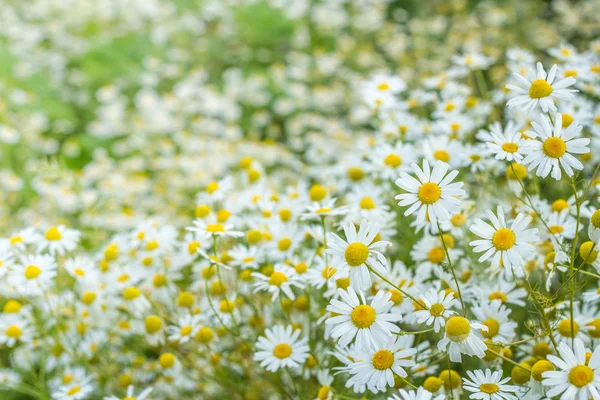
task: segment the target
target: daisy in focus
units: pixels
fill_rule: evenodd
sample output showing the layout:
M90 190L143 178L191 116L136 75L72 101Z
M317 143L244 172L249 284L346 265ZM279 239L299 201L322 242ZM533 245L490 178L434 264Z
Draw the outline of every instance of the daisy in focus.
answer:
M307 338L303 338L299 339L300 330L295 330L289 325L285 327L279 325L265 331L265 336L260 336L256 345L258 350L254 355L255 361L260 361L260 365L268 371L274 372L281 368L289 367L294 368L302 364L308 356L309 347Z

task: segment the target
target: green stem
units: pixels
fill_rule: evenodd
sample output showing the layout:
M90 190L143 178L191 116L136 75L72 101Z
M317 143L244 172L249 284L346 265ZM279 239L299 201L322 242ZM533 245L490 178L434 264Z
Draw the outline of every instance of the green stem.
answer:
M400 292L405 296L409 298L417 304L424 309L429 310L429 308L424 304L408 293L394 284L386 278L376 271L369 265L365 263L370 272L374 273L374 274Z

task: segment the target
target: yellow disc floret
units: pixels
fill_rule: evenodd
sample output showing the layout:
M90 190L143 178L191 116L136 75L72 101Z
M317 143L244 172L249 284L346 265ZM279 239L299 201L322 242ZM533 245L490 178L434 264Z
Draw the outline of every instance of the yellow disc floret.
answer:
M502 228L497 230L494 234L492 238L492 243L497 250L504 251L508 250L513 247L516 241L516 236L512 230L508 228Z
M352 267L356 267L361 265L365 263L368 259L369 251L368 247L364 244L359 242L356 242L349 244L345 251L345 259L348 264Z
M384 350L379 350L373 355L372 360L372 364L375 369L380 370L386 370L392 367L394 360L394 355L391 351L383 349Z
M440 199L441 195L441 189L438 184L431 182L426 182L419 187L418 193L418 197L420 201L424 204L428 205L432 204L436 202Z
M376 318L376 313L373 307L366 305L360 305L355 307L351 313L351 319L354 325L359 328L367 328L372 325Z
M447 320L445 331L448 338L452 341L457 342L461 342L467 339L469 335L471 328L469 321L465 318L458 316L454 316Z
M583 387L594 381L594 372L591 368L586 365L577 365L571 369L568 375L568 379L570 383L579 388Z
M543 79L535 79L532 83L529 89L529 97L533 99L538 99L543 98L548 96L552 93L553 89L551 85L547 81Z

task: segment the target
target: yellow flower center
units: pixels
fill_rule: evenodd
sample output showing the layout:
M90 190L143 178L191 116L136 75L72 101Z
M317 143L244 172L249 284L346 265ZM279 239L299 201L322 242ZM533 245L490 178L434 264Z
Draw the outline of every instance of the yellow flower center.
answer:
M401 157L396 154L392 153L391 153L386 156L384 160L384 164L390 167L395 168L399 167L402 163Z
M442 262L445 258L445 252L443 248L439 247L433 247L428 253L427 257L429 261L430 262L434 264L438 264Z
M497 230L494 234L492 238L492 243L497 250L504 251L509 249L513 247L516 241L516 236L512 230L508 228L502 228Z
M224 300L220 302L220 311L224 313L232 313L235 307L235 305L232 301L226 300Z
M83 293L82 298L82 302L87 305L89 305L94 302L94 301L96 298L96 293L92 291L87 291Z
M594 381L594 371L589 367L585 365L577 365L571 369L568 375L569 382L575 386L581 388L589 384Z
M562 114L562 127L565 128L566 128L571 125L571 124L574 120L574 117L569 114L563 113Z
M24 275L28 280L31 280L36 278L40 275L41 271L42 270L38 267L34 265L30 265L25 268Z
M506 152L513 153L517 152L519 148L518 144L510 142L509 142L502 144L502 149Z
M212 233L219 232L224 232L225 230L223 225L221 224L208 224L206 227L206 232Z
M564 231L564 227L559 225L554 225L549 227L549 231L553 234L559 234L563 232Z
M386 370L392 367L394 360L394 355L391 351L387 350L379 350L372 356L372 364L375 369L380 370Z
M361 265L365 263L368 257L369 253L369 249L365 244L358 242L353 243L349 244L345 251L345 259L348 264L352 267L356 267Z
M285 222L290 220L291 216L292 218L292 214L291 210L287 209L282 209L280 210L279 210L278 214L281 220Z
M165 285L167 281L166 277L164 275L160 274L156 274L153 278L153 283L154 287L161 287Z
M289 238L288 237L280 239L277 246L279 251L287 251L290 247L292 243L292 240Z
M327 190L322 186L317 184L312 186L309 191L309 197L310 197L312 201L319 201L323 200L326 196L327 194Z
M594 242L590 241L587 241L582 244L580 248L580 255L583 260L585 260L586 263L591 264L596 260L598 256L598 251L595 249L599 246L595 246Z
M544 358L549 354L552 352L548 343L543 341L541 342L537 342L533 347L533 354L537 357Z
M503 303L505 303L507 300L507 296L505 293L497 291L494 291L496 292L492 292L489 296L489 299L490 301L495 300L499 300Z
M482 336L483 336L490 339L497 335L499 331L500 325L498 321L492 318L490 318L482 322L484 326L488 327L488 332L482 331Z
M543 98L548 96L552 93L553 89L551 85L547 81L543 79L535 79L532 83L529 89L529 97L535 99Z
M153 240L154 241L149 241L146 245L146 250L150 251L154 250L159 247L159 243L157 241Z
M329 279L334 276L337 271L336 268L330 266L326 266L325 268L324 266L322 273L322 277L325 279Z
M186 325L180 329L180 335L183 337L190 335L190 334L193 330L192 326L188 325Z
M446 329L446 334L448 338L452 341L457 342L461 342L467 339L469 335L471 328L469 321L465 318L458 316L454 316L447 320Z
M385 83L381 83L377 85L378 90L382 91L386 91L390 89L390 88L389 84Z
M119 254L119 249L117 244L112 244L106 247L104 254L104 257L108 262L117 258Z
M558 326L557 327L559 333L564 337L571 337L571 338L576 336L579 330L579 326L577 322L573 321L572 323L570 318L566 318L559 322Z
M441 189L438 184L431 182L426 182L419 187L418 193L418 197L420 201L424 204L428 205L432 204L436 202L440 199L441 195Z
M355 307L351 313L351 319L354 325L359 328L367 328L372 325L376 318L376 313L373 307L366 305L360 305Z
M271 274L271 275L269 279L269 283L270 285L279 286L285 282L289 281L287 277L284 273L276 271Z
M56 227L52 227L48 229L45 234L45 238L50 241L54 241L59 240L63 237L62 236L58 229Z
M6 336L16 339L20 337L22 333L22 331L20 327L16 325L12 325L8 327L5 332Z
M553 364L546 360L539 360L533 365L532 370L532 376L536 381L541 382L543 379L542 375L544 372L551 371L555 370Z
M452 225L456 227L460 227L465 225L466 221L466 217L464 214L460 213L452 216L451 221Z
M327 400L331 391L329 386L323 386L319 388L317 395L317 399L320 400Z
M130 301L140 296L141 294L140 290L138 288L134 287L128 287L124 290L123 295L125 299L126 300Z
M197 252L197 249L200 247L200 243L197 241L193 241L189 243L188 242L187 249L189 254L193 254Z
M159 358L159 363L163 369L167 369L171 368L174 364L176 359L175 360L175 356L171 353L163 353Z
M217 182L212 182L208 184L206 188L207 193L211 194L218 190L219 186Z
M430 312L433 316L437 317L441 316L444 311L445 311L445 307L440 303L434 303L430 308Z
M551 207L553 212L559 212L563 210L568 208L569 206L567 201L562 199L559 199L553 202Z
M591 218L591 224L596 228L600 228L600 210L596 210L593 214Z
M146 331L150 334L154 334L160 330L162 326L162 322L161 318L155 315L152 315L145 318L145 327Z
M360 208L368 210L375 209L376 207L374 200L370 197L363 197L360 202Z
M332 211L332 209L327 207L322 207L324 208L319 208L315 211L317 214L328 213Z
M481 385L480 385L479 389L483 392L488 394L492 394L497 392L498 390L499 392L499 387L497 384L493 383L485 383Z
M426 379L423 384L423 388L428 391L432 393L435 393L440 390L443 384L443 382L440 378L432 376Z
M450 155L447 151L443 150L438 150L434 152L434 157L435 159L440 161L447 162L450 160Z
M71 396L81 391L80 386L74 386L74 387L67 391L67 395Z
M292 352L292 350L291 346L285 343L280 343L282 344L279 344L274 347L273 354L280 359L282 359L286 358L290 356Z
M556 137L550 137L545 140L543 144L542 149L545 155L551 158L559 158L563 156L566 152L566 144L562 138Z

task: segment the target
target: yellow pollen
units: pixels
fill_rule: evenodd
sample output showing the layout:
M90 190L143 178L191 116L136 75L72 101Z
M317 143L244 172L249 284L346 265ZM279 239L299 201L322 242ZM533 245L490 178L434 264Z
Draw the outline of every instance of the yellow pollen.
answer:
M438 317L442 315L445 310L445 307L440 303L434 303L430 308L430 312L432 316Z
M580 248L580 257L588 264L592 264L597 258L599 253L597 248L599 246L595 246L594 242L590 241L587 241L582 244Z
M396 154L392 153L391 153L386 156L384 160L384 164L390 167L395 168L399 167L402 163L401 157Z
M162 322L161 318L155 315L152 315L145 318L145 328L147 333L152 334L156 333L160 330L162 326Z
M594 372L591 368L586 365L577 365L571 369L568 375L568 379L570 383L579 388L584 387L594 381Z
M447 320L445 331L448 338L452 341L457 342L461 342L467 339L469 335L471 328L469 321L465 318L458 316L454 316Z
M433 155L435 159L440 161L447 162L450 160L450 155L447 151L443 150L436 150Z
M61 233L59 231L56 227L52 227L48 229L45 234L45 238L50 241L56 241L61 239L62 237Z
M543 79L535 79L532 83L529 89L529 97L533 99L537 99L547 97L552 93L553 89L551 85L547 81Z
M455 133L459 131L461 127L462 126L458 123L452 123L450 126L451 130ZM445 160L436 156L436 159L446 162L448 161L450 157L449 153L448 153L444 151L438 151L446 154L445 158L446 158ZM437 151L436 154L438 153Z
M496 291L494 292L493 292L489 295L489 299L490 301L495 300L499 300L503 303L505 303L507 300L508 299L506 294L502 292Z
M208 224L206 227L206 232L213 233L220 232L224 232L225 230L223 225L221 224Z
M159 243L157 241L153 240L154 241L149 241L146 245L146 250L150 251L154 250L159 247Z
M195 209L195 216L198 218L203 218L207 216L211 211L211 209L208 205L204 204L202 205L198 205Z
M360 208L368 210L375 209L376 207L374 200L370 197L363 197L360 202Z
M391 351L383 349L385 350L379 350L373 355L372 360L372 364L375 369L380 370L386 370L391 368L394 362L394 355Z
M432 376L430 376L424 381L423 386L424 389L432 393L435 393L440 390L443 384L443 382L440 378Z
M527 169L523 165L515 163L512 163L507 169L506 174L508 179L512 180L523 179L527 176Z
M517 152L519 148L518 144L510 142L509 142L502 144L502 150L504 150L506 152L513 153Z
M550 137L545 140L542 146L542 149L545 155L551 158L559 158L563 156L566 152L566 144L562 138L556 137Z
M74 387L67 391L67 395L70 396L71 396L79 392L80 392L80 386L74 386Z
M497 384L493 383L485 383L481 385L480 385L479 389L483 392L488 394L492 394L497 392L498 390L499 392L499 387Z
M292 241L291 239L286 237L287 238L284 238L279 241L277 246L279 251L287 251L290 247L292 243Z
M574 120L573 116L569 115L571 114L562 113L562 127L565 128L566 128L571 125L571 124Z
M19 301L13 300L8 300L5 304L3 308L3 312L6 313L16 313L20 311L22 307L22 305Z
M135 287L129 287L124 290L123 295L125 299L125 300L129 301L133 300L141 295L141 293L139 289Z
M232 213L225 209L222 209L217 212L217 220L219 223L223 223L227 221L231 215L231 214Z
M180 335L183 337L190 335L190 334L193 330L192 326L188 325L186 325L180 329Z
M281 220L285 222L289 221L291 219L292 215L292 214L291 210L287 209L280 209L278 213Z
M349 244L345 251L345 261L352 267L356 267L361 265L365 263L368 258L369 253L369 249L365 244L358 242L353 243Z
M25 268L24 275L28 280L31 280L36 278L40 275L41 271L42 270L38 267L34 265L30 265Z
M593 226L600 229L600 210L596 210L593 214L590 221L592 225Z
M351 319L353 323L356 327L361 328L361 329L370 327L376 319L376 313L372 306L366 305L360 305L355 307L351 313Z
M311 187L309 191L309 197L310 197L312 201L319 201L323 200L326 196L327 195L327 191L323 186L316 184Z
M569 207L568 202L562 199L558 199L553 202L551 208L552 206L552 211L557 212L559 212Z
M443 248L439 247L433 247L428 253L427 257L428 261L434 264L440 264L445 258L445 252Z
M497 250L504 251L511 249L514 245L516 241L516 236L512 230L508 228L502 228L497 230L494 234L492 238L492 243Z
M226 300L222 300L220 303L219 308L221 312L226 313L232 313L235 307L235 305L232 301Z
M8 326L5 332L6 336L16 339L20 337L22 333L22 331L20 327L16 325L10 325L12 326Z
M463 214L459 213L452 216L451 221L452 225L456 227L460 227L465 225L466 221L466 216Z
M559 322L558 326L557 324L557 329L560 334L564 337L571 337L571 338L576 336L579 330L579 326L577 322L573 321L572 324L570 318L566 318ZM573 329L571 329L571 325L572 325Z
M324 208L319 208L315 211L317 214L328 213L332 211L332 209L327 207L322 207Z
M165 285L167 281L166 277L164 275L160 274L156 274L153 278L153 283L154 287L161 287Z
M206 188L207 193L211 194L218 190L219 186L217 182L212 182L208 184Z
M18 235L16 236L12 236L9 241L11 245L16 245L14 244L22 243L23 241L22 237Z
M482 336L483 336L490 339L497 335L499 331L500 327L500 325L498 321L492 318L490 318L483 322L484 326L488 327L488 331L486 332L482 330Z
M269 279L269 284L272 285L277 286L281 286L283 283L288 281L288 279L286 275L285 274L281 272L276 271L271 274L271 275Z
M555 370L553 364L546 360L539 360L534 364L532 368L532 373L531 375L535 381L541 382L543 379L542 375L544 372L551 371Z
M381 83L376 87L381 91L386 91L390 89L390 88L389 84L385 83Z
M83 293L82 298L82 302L87 305L89 305L93 303L96 298L96 293L95 293L91 291L87 291Z
M347 174L349 178L349 179L355 182L359 181L363 179L365 175L365 172L361 169L357 167L351 167L347 170Z
M549 231L553 234L559 234L563 232L564 231L564 227L559 225L554 225L549 227Z
M104 257L108 262L117 258L119 254L119 248L117 244L112 244L106 247L104 254Z
M325 268L324 266L322 273L322 277L325 279L329 279L334 276L337 271L336 268L330 266L326 266Z
M159 363L163 369L168 369L172 367L175 363L176 359L174 355L171 353L163 353L159 358Z
M450 102L445 105L444 110L447 112L449 112L455 109L455 104L452 102Z
M441 189L438 184L431 182L426 182L421 185L418 191L418 197L420 201L424 204L428 205L432 204L436 202L440 199L441 195Z
M287 358L292 354L292 350L291 346L285 343L281 343L281 344L276 345L273 350L273 354L278 358L281 359Z
M193 241L189 243L188 242L187 249L188 253L191 254L195 254L200 246L200 243L197 241Z

